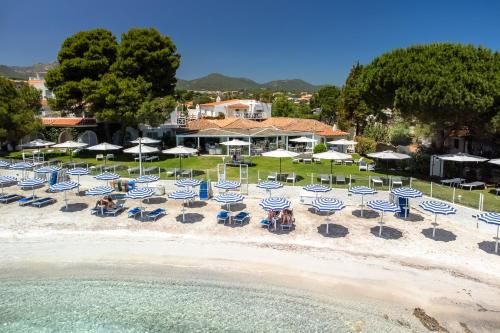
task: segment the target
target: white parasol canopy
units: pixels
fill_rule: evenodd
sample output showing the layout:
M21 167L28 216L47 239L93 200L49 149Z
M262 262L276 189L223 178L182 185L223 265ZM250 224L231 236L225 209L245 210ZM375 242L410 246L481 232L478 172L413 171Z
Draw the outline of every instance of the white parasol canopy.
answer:
M493 159L488 162L489 163L499 165L500 165L500 159Z
M301 136L301 137L293 139L288 140L292 142L305 143L314 143L318 141L318 140L312 138L304 137L306 136Z
M328 141L327 144L336 145L345 145L347 146L352 145L356 145L359 143L357 142L352 140L342 139L337 139L339 140Z
M399 153L389 150L385 151L367 154L368 157L377 159L388 160L400 160L407 159L411 158L411 156L406 154Z
M281 158L292 158L297 156L300 154L286 150L281 149L277 149L275 150L263 153L262 152L262 156L267 157L279 158L280 160L280 175L281 173L282 167Z
M147 137L140 137L138 138L129 142L133 143L138 144L140 143L145 144L155 144L160 142L160 140L154 139Z
M182 156L185 155L190 155L198 152L198 150L193 148L185 147L180 145L169 149L163 150L162 153L167 154L175 155L179 155L179 167L182 168Z
M62 143L56 144L51 147L56 148L65 148L69 149L80 148L87 146L88 144L80 142L72 141L73 140L69 140Z
M336 160L352 160L352 155L338 152L334 151L328 151L326 152L318 153L311 155L315 158L327 160L331 160L331 172L329 173L332 173L333 165L333 161Z
M238 139L232 139L232 140L224 142L221 142L222 145L231 146L247 146L251 144L251 143L247 141L243 141Z
M143 144L144 145L139 145L123 150L124 153L137 154L141 153L142 154L147 154L152 153L159 152L159 149L155 147L148 146Z
M118 150L124 147L117 145L115 145L105 142L90 147L88 147L85 149L96 151L101 151Z
M447 161L459 162L463 163L464 162L483 162L488 160L489 159L478 156L468 154L464 153L455 153L457 154L452 154L442 155L438 156L439 159Z
M21 145L22 147L27 148L39 148L44 147L51 146L55 144L55 142L43 140L44 139L37 139Z

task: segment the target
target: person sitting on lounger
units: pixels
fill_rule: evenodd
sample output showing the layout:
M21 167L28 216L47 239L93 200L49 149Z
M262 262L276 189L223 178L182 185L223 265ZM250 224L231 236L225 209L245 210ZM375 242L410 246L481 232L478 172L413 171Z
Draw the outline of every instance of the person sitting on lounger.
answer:
M107 197L107 201L106 208L108 209L112 209L116 208L116 204L113 201L112 197L110 196Z
M282 214L282 224L286 224L287 225L292 223L293 215L291 210L285 209Z

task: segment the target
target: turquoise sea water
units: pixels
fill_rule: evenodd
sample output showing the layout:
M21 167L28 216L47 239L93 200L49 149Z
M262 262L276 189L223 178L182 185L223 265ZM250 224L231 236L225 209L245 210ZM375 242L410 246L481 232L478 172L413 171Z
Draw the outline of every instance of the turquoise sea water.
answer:
M372 313L325 298L313 296L302 291L272 286L203 278L203 273L195 278L164 278L160 279L128 278L113 279L101 274L95 278L71 276L52 278L46 274L42 277L5 277L0 280L0 332L219 332L405 332L406 328L384 319L380 314Z

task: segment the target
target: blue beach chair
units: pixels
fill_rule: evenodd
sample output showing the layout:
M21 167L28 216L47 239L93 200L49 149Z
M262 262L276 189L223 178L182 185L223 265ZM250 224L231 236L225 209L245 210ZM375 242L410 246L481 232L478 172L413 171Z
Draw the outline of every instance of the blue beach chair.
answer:
M151 220L155 221L160 217L166 214L166 210L161 208L158 208L148 213L147 216L148 219L153 219Z
M131 209L126 213L128 213L128 217L131 218L131 217L135 217L139 214L140 214L142 210L141 209L140 207L135 207Z
M243 212L239 212L236 216L233 217L233 221L240 223L242 226L245 222L245 221L250 219L250 214L242 211Z
M221 210L217 215L217 223L223 222L224 224L229 221L229 212L225 210Z
M0 202L5 204L10 203L14 201L18 201L19 199L23 198L22 196L15 194L6 194L1 196L0 197Z
M27 197L21 198L18 202L20 206L24 206L29 205L39 197L36 196L31 196Z
M46 205L48 205L56 202L57 201L53 198L49 197L44 197L46 198L41 198L36 200L31 203L32 206L40 208Z

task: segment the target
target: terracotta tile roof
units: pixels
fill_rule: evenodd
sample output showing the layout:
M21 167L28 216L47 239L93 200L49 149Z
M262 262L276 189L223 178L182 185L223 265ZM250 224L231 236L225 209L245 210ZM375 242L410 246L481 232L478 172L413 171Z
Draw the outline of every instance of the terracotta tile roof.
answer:
M188 128L192 130L199 130L213 128L221 128L228 129L241 128L250 129L255 128L259 128L263 127L262 123L252 120L242 118L234 117L229 117L222 119L213 119L201 118L197 120L191 121L188 124Z
M331 130L331 126L314 119L289 118L283 117L273 117L265 120L261 123L267 126L274 126L279 128L283 130L291 131L308 132L313 132L317 133L321 131L326 131Z
M332 136L344 136L349 134L350 133L346 132L336 129L338 130L328 129L330 130L325 130L317 132L318 135L329 137Z
M67 127L90 126L96 126L96 119L94 118L68 118L60 117L58 118L42 118L42 124L46 126L54 126Z
M238 100L240 99L233 99L231 100L224 100L224 101L208 103L202 104L199 106L206 107L214 106L218 105L231 103L240 101Z
M237 104L232 104L227 107L231 109L235 109L248 108L249 106L249 105L241 103L235 103Z
M470 132L468 128L463 128L465 129L452 130L449 132L448 137L465 137L470 136Z
M188 123L188 129L193 130L199 130L213 128L218 128L219 126L215 123L214 122L215 120L203 118L201 118L196 120L190 121Z

